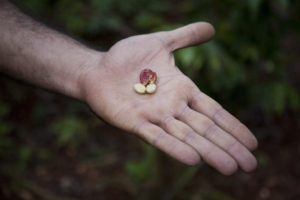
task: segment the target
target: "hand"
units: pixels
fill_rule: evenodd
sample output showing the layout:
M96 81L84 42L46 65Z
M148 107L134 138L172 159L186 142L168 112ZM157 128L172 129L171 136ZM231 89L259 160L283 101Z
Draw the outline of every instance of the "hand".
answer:
M249 152L257 147L257 141L250 131L212 99L200 91L194 83L175 66L173 52L178 49L203 43L211 39L215 33L213 27L206 23L196 23L175 30L131 37L123 40L114 45L107 53L103 53L96 66L87 68L80 81L82 97L96 113L109 123L119 128L135 134L147 141L147 142L187 165L197 165L201 159L225 175L233 174L239 167L246 172L250 172L256 168L256 158ZM157 72L157 91L153 94L137 94L132 87L139 82L139 75L142 70L147 68Z

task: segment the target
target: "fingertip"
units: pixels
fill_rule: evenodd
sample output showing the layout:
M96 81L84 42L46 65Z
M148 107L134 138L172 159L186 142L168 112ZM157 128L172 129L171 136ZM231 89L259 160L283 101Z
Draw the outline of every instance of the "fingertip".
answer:
M253 151L257 149L258 147L258 141L254 135L245 125L241 124L236 130L236 133L233 134L236 134L238 136L239 134L244 136L240 138L241 140L241 141L248 150ZM241 134L242 133L244 134Z
M250 173L254 171L257 167L257 161L255 157L253 155L253 158L248 162L249 164L242 169L245 173Z
M224 175L229 176L234 174L238 169L238 164L235 162L231 162L230 164L225 167L224 167L220 170L219 171Z
M193 155L194 156L190 156L190 158L186 159L186 162L185 163L190 166L195 166L199 165L199 164L201 161L201 159L199 155L197 153L197 156Z
M248 131L249 133L247 134L251 137L247 137L249 138L247 139L248 138L244 139L243 143L245 146L249 151L253 151L257 149L258 147L258 142L256 138L252 133L253 132Z
M199 154L192 148L182 143L182 147L174 149L174 157L176 158L181 162L187 165L192 166L196 166L201 162L201 158ZM181 156L176 156L176 155L180 155Z
M224 175L228 176L234 174L238 169L238 163L229 155L217 147L213 149L215 150L210 151L210 153L204 157L203 158L206 162L217 170Z
M249 150L252 151L256 150L258 147L258 140L254 137L251 142L251 145L249 146Z
M207 37L206 40L207 41L211 40L215 35L215 29L212 24L211 24L207 22L196 22L198 23L194 23L198 26L199 31L205 30L206 33L204 34L203 35Z
M235 128L233 132L232 131L233 136L239 140L248 150L253 151L258 148L258 142L256 138L253 134L245 125L240 123L240 125Z

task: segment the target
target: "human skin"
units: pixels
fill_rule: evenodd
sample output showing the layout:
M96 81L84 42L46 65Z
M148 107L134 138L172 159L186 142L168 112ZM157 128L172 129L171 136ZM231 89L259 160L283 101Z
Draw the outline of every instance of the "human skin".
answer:
M94 112L110 124L138 136L152 145L183 163L193 166L198 164L202 160L216 169L224 175L229 175L235 173L239 168L245 172L251 172L256 168L257 162L251 151L257 148L257 140L247 127L221 107L222 106L199 90L195 84L176 67L173 52L179 49L201 44L213 38L214 30L210 24L202 22L191 24L174 30L130 37L118 42L107 52L100 52L89 48L66 36L46 27L20 12L17 8L6 0L0 0L0 72L6 75L26 82L30 84L74 98L87 103ZM147 68L157 72L157 91L153 94L137 94L132 87L139 82L139 73Z

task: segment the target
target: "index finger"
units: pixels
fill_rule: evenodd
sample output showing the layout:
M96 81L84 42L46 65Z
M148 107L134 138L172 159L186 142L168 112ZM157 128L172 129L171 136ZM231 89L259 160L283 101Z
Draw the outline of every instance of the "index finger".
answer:
M250 150L256 150L258 143L255 137L247 127L234 117L219 104L214 100L202 92L198 90L189 100L189 106L194 110L205 115L215 122L218 126L233 136L247 148Z

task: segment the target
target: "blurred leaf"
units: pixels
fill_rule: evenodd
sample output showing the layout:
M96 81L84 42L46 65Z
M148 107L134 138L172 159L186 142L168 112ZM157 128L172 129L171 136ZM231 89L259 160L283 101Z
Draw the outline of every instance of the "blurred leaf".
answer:
M85 140L87 132L87 128L84 122L79 119L73 117L67 116L67 117L60 120L52 124L51 128L53 132L55 132L58 136L58 146L63 146L68 144L72 146L77 146L83 142Z
M165 22L161 16L156 14L154 14L147 12L143 11L137 14L139 15L139 16L135 18L134 24L139 27L143 29L146 29L155 26L159 26L165 23Z
M252 45L247 45L249 46L243 46L243 50L241 51L240 52L241 59L245 60L246 61L250 60L251 61L258 61L259 57L259 52L256 46Z
M279 115L280 114L282 113L284 109L286 104L285 105L286 90L285 92L286 87L285 85L278 83L274 83L272 87L270 93L271 91L272 97L273 103L272 103L274 107L275 113L276 111Z
M295 90L293 87L290 86L286 88L287 96L287 100L289 104L289 105L293 111L295 111L299 109L299 95Z
M30 159L32 155L32 153L31 149L25 146L23 146L18 149L19 153L18 151L18 157L17 162L16 169L21 172L25 170L27 167L29 163Z
M45 148L41 148L38 153L38 157L42 160L48 160L52 158L53 156L53 152L49 149Z
M28 161L30 158L31 154L31 150L27 147L22 147L21 149L20 147L19 154L19 159L23 161Z
M258 166L263 167L268 167L270 161L269 158L270 160L269 156L263 153L259 153L256 157L257 158Z
M204 165L201 164L195 167L185 167L185 171L184 169L183 172L176 177L176 181L175 181L168 187L171 188L167 191L164 199L174 199L174 197L176 197L178 193L182 191L182 190L191 180L195 175L199 169Z
M40 1L32 0L18 0L19 4L19 5L23 5L27 7L30 11L31 12L37 15L43 15L45 11L48 7L48 4L49 0L38 0Z
M146 163L133 161L130 161L126 162L125 168L128 174L134 181L139 182L143 181L144 179L145 181L148 176L148 165L147 167Z
M128 160L125 165L125 169L129 176L133 179L136 184L141 184L146 178L149 182L153 182L157 181L157 175L158 177L157 168L158 161L157 158L157 149L156 149L148 144L141 142L142 145L144 153L143 159L139 161Z
M12 129L11 125L7 123L4 123L0 121L0 141L2 138L2 141L4 137L8 134L9 134L9 133ZM1 145L1 141L0 143Z
M189 68L194 61L196 56L196 53L195 48L188 48L178 51L177 55L179 58L181 62L184 67Z

